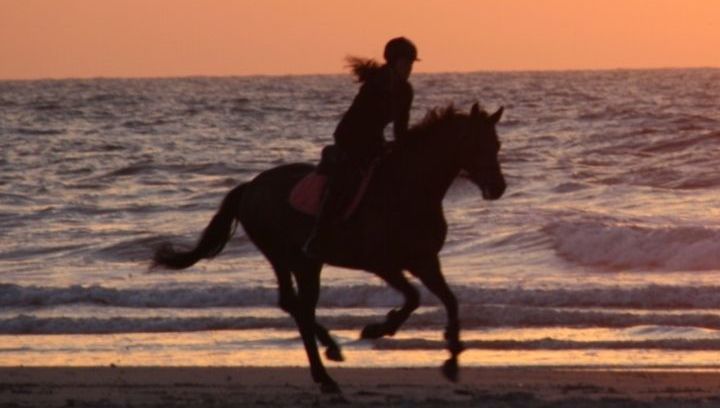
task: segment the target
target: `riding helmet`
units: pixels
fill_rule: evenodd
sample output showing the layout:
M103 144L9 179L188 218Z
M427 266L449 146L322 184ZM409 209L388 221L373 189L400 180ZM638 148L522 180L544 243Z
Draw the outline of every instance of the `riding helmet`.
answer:
M411 41L404 37L398 37L392 39L386 44L384 52L384 57L387 62L391 63L399 58L406 58L410 61L420 60L417 57L417 50L415 46Z

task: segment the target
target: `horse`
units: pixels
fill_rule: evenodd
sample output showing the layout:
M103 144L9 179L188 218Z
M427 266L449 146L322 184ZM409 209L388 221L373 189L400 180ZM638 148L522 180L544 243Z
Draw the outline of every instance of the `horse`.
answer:
M451 382L458 379L458 356L464 349L461 341L457 300L442 274L439 256L447 234L447 225L443 212L442 199L462 170L480 190L484 199L495 200L502 196L507 186L498 159L500 144L495 128L503 113L502 107L491 115L474 103L469 113L460 112L452 106L430 110L422 121L411 129L377 164L364 196L351 217L336 231L332 246L320 260L304 254L303 247L316 219L293 208L288 199L292 189L300 180L315 169L314 165L297 163L284 165L262 172L249 182L241 184L228 193L193 249L180 251L167 242L155 251L153 265L173 269L187 268L204 258L212 258L220 253L231 237L239 221L248 237L269 261L277 278L279 294L279 306L295 320L308 358L312 377L324 393L339 393L340 389L323 365L316 339L326 348L326 358L336 361L343 361L341 350L326 328L315 320L320 288L320 273L324 264L367 271L375 274L404 296L404 305L389 312L384 321L367 325L361 332L362 339L373 339L393 335L419 305L419 292L407 279L404 270L419 279L444 305L447 315L447 324L444 334L450 356L442 366L443 373Z

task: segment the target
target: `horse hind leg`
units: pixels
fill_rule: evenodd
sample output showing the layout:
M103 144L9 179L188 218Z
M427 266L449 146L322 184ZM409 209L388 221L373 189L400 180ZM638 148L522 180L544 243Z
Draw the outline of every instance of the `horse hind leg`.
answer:
M400 292L404 295L404 305L399 309L393 309L387 315L384 322L366 325L361 333L361 338L366 339L376 339L385 336L391 336L395 334L399 328L419 305L419 293L410 283L406 278L401 270L395 270L391 272L377 274L392 287Z
M277 276L279 287L279 303L281 308L292 316L295 321L301 336L308 358L312 377L315 382L320 384L322 393L339 393L340 389L336 382L330 377L325 368L320 357L315 338L316 332L315 313L314 306L311 305L304 296L296 294L293 286L292 277L290 269L281 267L273 263L273 267ZM297 286L301 286L300 281Z
M341 348L332 337L329 332L325 327L320 324L316 322L315 327L316 335L321 344L326 348L325 355L329 360L337 362L342 362L345 360Z

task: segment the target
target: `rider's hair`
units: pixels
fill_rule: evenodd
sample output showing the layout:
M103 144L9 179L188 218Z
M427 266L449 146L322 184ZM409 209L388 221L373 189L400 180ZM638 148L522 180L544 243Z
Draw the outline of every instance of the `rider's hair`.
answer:
M374 59L370 59L352 56L348 56L346 59L347 65L351 70L358 82L365 82L375 73L380 69L382 65Z

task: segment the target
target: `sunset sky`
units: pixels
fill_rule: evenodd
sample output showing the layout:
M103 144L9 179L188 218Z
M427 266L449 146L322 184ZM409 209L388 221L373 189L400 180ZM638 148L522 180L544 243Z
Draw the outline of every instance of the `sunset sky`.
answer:
M418 72L505 70L578 69L720 66L720 0L413 0L401 1L383 0L15 0L0 0L0 79L88 77L146 77L169 76L336 73L343 71L343 59L348 54L380 58L385 40L398 35L406 35L417 44L423 61L415 66Z

